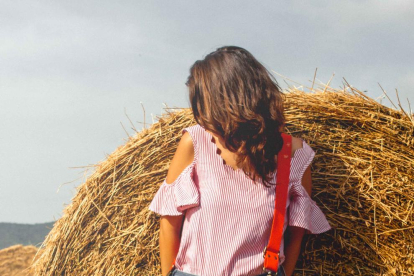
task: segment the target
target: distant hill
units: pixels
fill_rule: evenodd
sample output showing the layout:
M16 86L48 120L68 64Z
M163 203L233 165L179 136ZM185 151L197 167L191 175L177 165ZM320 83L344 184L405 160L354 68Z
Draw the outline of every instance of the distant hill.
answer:
M33 245L39 247L44 240L47 234L49 233L53 226L54 222L46 222L48 223L34 224L29 224L7 223L0 223L0 250L11 246L19 244L24 245Z

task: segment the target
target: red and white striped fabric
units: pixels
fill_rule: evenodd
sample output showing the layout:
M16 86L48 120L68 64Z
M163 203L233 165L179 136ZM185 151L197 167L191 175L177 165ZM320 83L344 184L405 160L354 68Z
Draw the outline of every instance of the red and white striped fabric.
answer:
M185 214L180 245L175 264L178 270L201 276L239 276L256 275L262 273L263 263L263 250L267 244L269 239L275 199L275 186L267 188L262 183L255 185L253 181L246 176L242 170L235 170L230 166L223 163L223 159L217 152L217 147L212 141L212 135L198 124L183 129L182 133L187 130L192 137L194 148L194 161L184 169L174 182L169 184L164 181L151 202L149 209L161 215L178 215ZM291 160L291 167L289 187L289 196L287 202L287 212L285 218L284 231L288 225L302 227L314 234L325 232L331 228L322 211L309 196L301 184L301 180L305 170L313 160L315 153L307 143L303 140L303 148L297 149ZM283 243L283 238L280 250L280 264L284 262ZM275 182L277 172L273 172L273 183Z

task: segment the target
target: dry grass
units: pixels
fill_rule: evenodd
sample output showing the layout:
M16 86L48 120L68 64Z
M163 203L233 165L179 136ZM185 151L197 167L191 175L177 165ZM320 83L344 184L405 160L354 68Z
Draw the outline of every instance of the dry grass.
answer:
M413 253L414 223L413 213L414 203L414 183L412 178L414 171L414 125L411 117L403 112L388 108L367 97L355 89L337 90L327 87L313 88L313 93L305 93L297 89L291 89L286 94L287 133L304 138L317 153L313 165L313 198L323 210L334 229L327 233L306 238L303 257L298 262L297 275L414 275ZM44 250L31 268L39 275L159 275L159 259L157 246L158 232L158 217L147 208L155 193L166 176L169 163L175 151L182 128L195 124L189 109L172 112L167 109L167 113L160 117L158 122L130 138L125 145L120 146L105 160L95 166L95 172L81 185L71 203L64 211L63 217L57 221L44 242Z
M10 247L0 250L0 276L29 276L34 275L26 271L33 259L38 249L34 246L15 245Z

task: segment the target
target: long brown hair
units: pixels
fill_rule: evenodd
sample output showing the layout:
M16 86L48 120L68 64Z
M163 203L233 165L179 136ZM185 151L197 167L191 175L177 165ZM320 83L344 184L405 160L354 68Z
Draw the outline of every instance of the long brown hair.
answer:
M262 180L265 186L269 187L272 172L276 170L277 162L276 157L283 144L281 132L285 122L283 102L284 94L272 74L246 50L240 47L232 46L224 46L209 54L202 60L197 60L190 69L190 74L186 84L189 90L189 97L194 118L199 125L223 138L225 142L225 147L236 154L239 167L255 182L258 178Z

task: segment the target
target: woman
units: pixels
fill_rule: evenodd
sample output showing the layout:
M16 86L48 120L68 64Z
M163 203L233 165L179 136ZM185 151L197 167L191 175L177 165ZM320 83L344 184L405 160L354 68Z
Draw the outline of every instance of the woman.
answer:
M263 273L263 249L268 244L275 200L275 184L277 164L277 155L284 143L281 135L285 121L283 109L283 94L275 79L248 51L239 47L230 46L219 48L194 64L191 68L187 83L192 111L197 124L183 129L183 134L169 168L167 176L148 208L161 215L159 243L162 275L232 276L259 275ZM278 270L276 275L292 275L300 250L302 238L306 230L310 233L321 233L329 230L330 226L321 210L310 197L312 184L310 166L315 153L307 143L299 138L292 137L292 152L288 196Z

